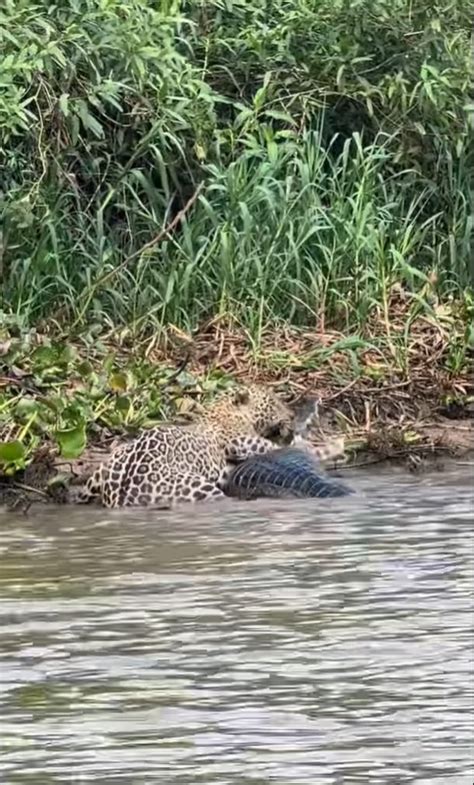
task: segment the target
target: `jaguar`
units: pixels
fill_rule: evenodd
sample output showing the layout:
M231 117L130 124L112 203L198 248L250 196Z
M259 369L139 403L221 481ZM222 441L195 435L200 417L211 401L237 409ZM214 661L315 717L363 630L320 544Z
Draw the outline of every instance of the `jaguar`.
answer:
M189 425L163 424L143 432L130 442L118 447L97 469L88 479L78 498L79 503L98 501L107 508L138 506L142 507L171 505L177 502L192 502L223 497L227 477L233 466L252 455L265 453L291 441L294 434L294 413L270 388L253 384L222 395Z

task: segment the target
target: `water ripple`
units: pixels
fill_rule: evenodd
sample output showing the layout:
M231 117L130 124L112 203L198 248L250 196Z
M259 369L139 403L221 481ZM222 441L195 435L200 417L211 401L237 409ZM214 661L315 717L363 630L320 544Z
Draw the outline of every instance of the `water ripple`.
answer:
M419 479L392 473L353 476L360 493L347 501L225 503L169 513L141 513L43 510L36 517L2 520L0 591L0 703L1 773L4 783L123 783L181 785L358 785L473 785L473 506L472 479L452 471Z

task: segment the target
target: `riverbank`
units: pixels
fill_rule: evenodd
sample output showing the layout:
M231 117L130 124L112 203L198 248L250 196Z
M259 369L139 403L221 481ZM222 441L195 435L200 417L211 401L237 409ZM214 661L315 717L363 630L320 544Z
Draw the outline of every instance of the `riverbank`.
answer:
M24 504L25 500L68 500L68 487L77 483L118 444L143 429L167 420L185 422L214 395L236 382L256 381L271 385L294 406L308 396L321 398L320 418L310 435L315 444L337 440L343 448L335 464L344 470L356 465L378 463L389 460L405 463L412 471L450 456L465 456L474 450L474 381L470 313L465 304L433 304L430 310L417 309L414 298L395 288L387 317L375 309L362 333L346 336L334 331L276 327L261 330L258 342L236 323L223 319L212 320L193 335L171 328L157 336L140 339L128 332L93 332L72 339L45 329L25 332L6 326L1 336L0 413L0 444L2 501Z
M0 254L3 291L0 318L0 468L3 489L42 499L67 497L63 487L76 480L116 443L166 419L184 420L229 384L250 379L274 385L291 403L312 394L322 399L321 421L312 438L343 440L345 467L357 461L408 460L415 469L421 456L463 452L471 444L474 319L472 252L472 111L466 100L471 84L471 13L463 4L394 4L386 0L331 4L272 3L262 18L261 3L154 8L140 0L129 17L120 3L87 3L51 16L49 4L29 1L6 6L5 108L0 118L0 140L8 163L2 188Z

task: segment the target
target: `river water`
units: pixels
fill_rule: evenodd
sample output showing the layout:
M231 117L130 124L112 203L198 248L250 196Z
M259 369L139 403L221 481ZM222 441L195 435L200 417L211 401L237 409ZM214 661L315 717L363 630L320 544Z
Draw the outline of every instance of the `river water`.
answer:
M390 470L375 476L354 473L349 476L360 495L341 500L234 502L230 500L167 512L106 512L89 508L37 510L27 516L0 516L1 557L0 604L0 779L3 785L68 783L198 785L473 785L474 668L473 663L474 522L472 469L459 467L417 478Z

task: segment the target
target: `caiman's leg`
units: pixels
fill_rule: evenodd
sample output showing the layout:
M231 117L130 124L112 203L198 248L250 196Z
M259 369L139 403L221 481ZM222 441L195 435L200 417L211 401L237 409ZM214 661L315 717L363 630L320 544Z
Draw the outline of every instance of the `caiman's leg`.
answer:
M319 446L315 446L301 436L297 434L292 441L291 445L305 450L311 454L318 462L323 462L331 460L344 455L344 438L335 439Z

